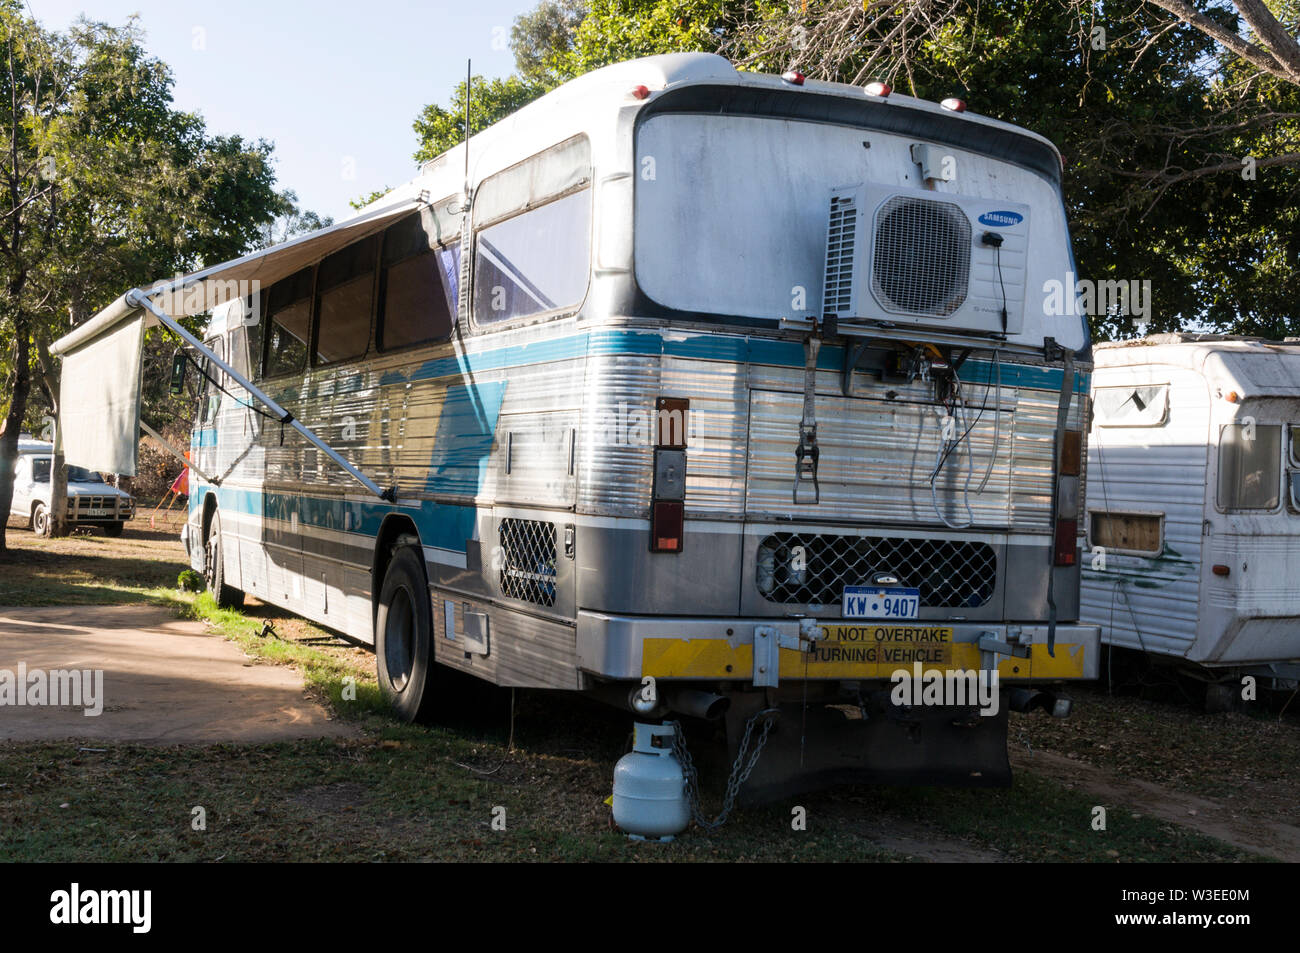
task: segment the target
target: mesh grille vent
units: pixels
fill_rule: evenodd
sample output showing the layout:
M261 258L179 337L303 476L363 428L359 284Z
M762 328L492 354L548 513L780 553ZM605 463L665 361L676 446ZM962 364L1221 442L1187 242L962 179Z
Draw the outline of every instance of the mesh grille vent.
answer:
M873 575L884 572L897 576L900 586L920 589L920 606L934 608L972 608L984 605L992 596L996 587L997 561L994 549L984 542L933 539L877 538L827 534L778 533L765 538L759 545L757 556L757 585L762 596L772 602L795 605L839 605L845 585L870 585Z
M553 606L555 601L556 553L556 530L553 523L516 519L503 519L499 525L499 539L501 550L500 586L505 596L544 606Z
M971 246L971 226L964 212L956 204L897 196L885 203L876 215L872 281L873 290L886 310L940 316L949 315L962 305L968 293Z
M854 255L856 240L856 204L852 196L836 196L831 199L823 304L823 316L848 315L851 307Z

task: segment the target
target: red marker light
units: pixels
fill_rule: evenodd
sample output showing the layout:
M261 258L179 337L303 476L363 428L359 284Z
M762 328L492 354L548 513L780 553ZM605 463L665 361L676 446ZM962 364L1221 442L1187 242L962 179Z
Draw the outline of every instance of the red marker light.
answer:
M644 100L648 98L650 94L649 88L644 85L637 85L631 89L630 94L632 97L638 100Z
M940 103L941 107L947 110L957 112L964 112L967 107L965 102L959 98L951 97L945 99Z
M892 87L888 84L876 81L866 85L865 90L866 94L873 96L884 98L888 97L892 92Z
M1212 567L1212 571L1216 576L1227 577L1230 573L1230 569L1227 565L1217 564Z
M791 70L782 75L783 80L793 85L802 86L805 80L805 75L796 70Z

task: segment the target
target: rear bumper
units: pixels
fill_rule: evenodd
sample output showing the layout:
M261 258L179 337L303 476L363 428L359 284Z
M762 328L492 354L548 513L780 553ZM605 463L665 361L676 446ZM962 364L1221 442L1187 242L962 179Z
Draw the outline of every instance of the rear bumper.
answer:
M655 678L729 680L769 685L788 680L888 680L896 670L912 673L917 663L925 670L976 670L997 668L1000 681L1090 680L1099 677L1100 627L1074 623L1056 625L1054 655L1048 652L1048 626L1044 623L1024 624L920 621L901 623L826 620L678 618L628 616L579 611L576 636L579 667L594 675L617 679Z

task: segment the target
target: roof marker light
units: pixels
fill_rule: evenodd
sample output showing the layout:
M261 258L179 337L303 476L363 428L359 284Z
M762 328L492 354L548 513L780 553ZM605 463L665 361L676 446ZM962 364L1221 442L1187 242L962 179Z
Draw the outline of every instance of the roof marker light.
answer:
M865 91L867 95L886 98L892 93L892 88L889 84L877 81L873 81L865 86Z
M648 87L644 85L636 85L630 91L630 95L635 99L640 100L644 100L648 98L650 94L650 91Z
M945 99L940 103L941 107L947 110L957 112L965 112L967 107L966 104L961 98L951 97Z
M783 80L793 85L800 86L804 84L805 78L804 74L796 70L791 70L786 72L782 76Z

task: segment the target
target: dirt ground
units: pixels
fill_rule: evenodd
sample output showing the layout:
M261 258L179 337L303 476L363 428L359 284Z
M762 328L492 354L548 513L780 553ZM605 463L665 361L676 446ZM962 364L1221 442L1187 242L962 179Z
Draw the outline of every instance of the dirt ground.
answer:
M251 657L204 622L179 620L169 606L149 604L154 586L172 585L185 560L172 529L132 524L120 541L89 533L67 540L40 540L11 528L9 538L24 571L0 573L0 603L42 606L0 609L0 670L74 668L103 669L105 708L99 717L87 717L78 709L0 709L0 741L33 744L70 737L105 746L252 743L325 738L347 745L379 745L380 756L390 758L406 750L368 736L366 728L337 720L306 692L299 668ZM1300 862L1300 724L1293 715L1236 712L1209 716L1195 707L1108 693L1099 685L1077 691L1075 715L1061 722L1040 714L1012 716L1012 767L1036 798L1062 788L1081 803L1105 805L1116 827L1144 818L1185 836L1202 835L1255 855ZM947 817L942 826L931 821L909 792L872 795L865 810L858 792L822 796L817 803L840 830L889 855L923 861L1017 860L1017 851L987 838L968 836L963 810L980 820L996 801L954 801L930 794L936 816ZM524 734L532 721L549 727L529 744L551 751L561 734L569 745L592 743L578 725L565 720L566 703L543 693L522 692L519 730ZM282 645L328 642L321 631L272 607L250 604L248 617L273 621ZM352 672L373 672L372 657L354 647L316 646ZM374 783L351 780L339 817L361 812L353 802ZM447 738L475 737L479 728L453 727ZM429 777L421 772L412 790L428 788ZM611 761L603 755L595 760L602 776ZM321 766L314 760L304 772L314 778ZM460 756L448 762L469 775ZM500 784L508 769L487 778ZM95 605L130 600L132 605Z
M179 620L170 608L151 605L0 608L0 669L16 672L21 662L28 672L76 669L103 672L102 712L95 716L78 707L7 707L0 721L0 741L23 742L73 738L139 744L213 743L257 743L349 735L353 729L329 718L327 711L306 696L301 676L291 667L256 663L236 646L197 621Z

